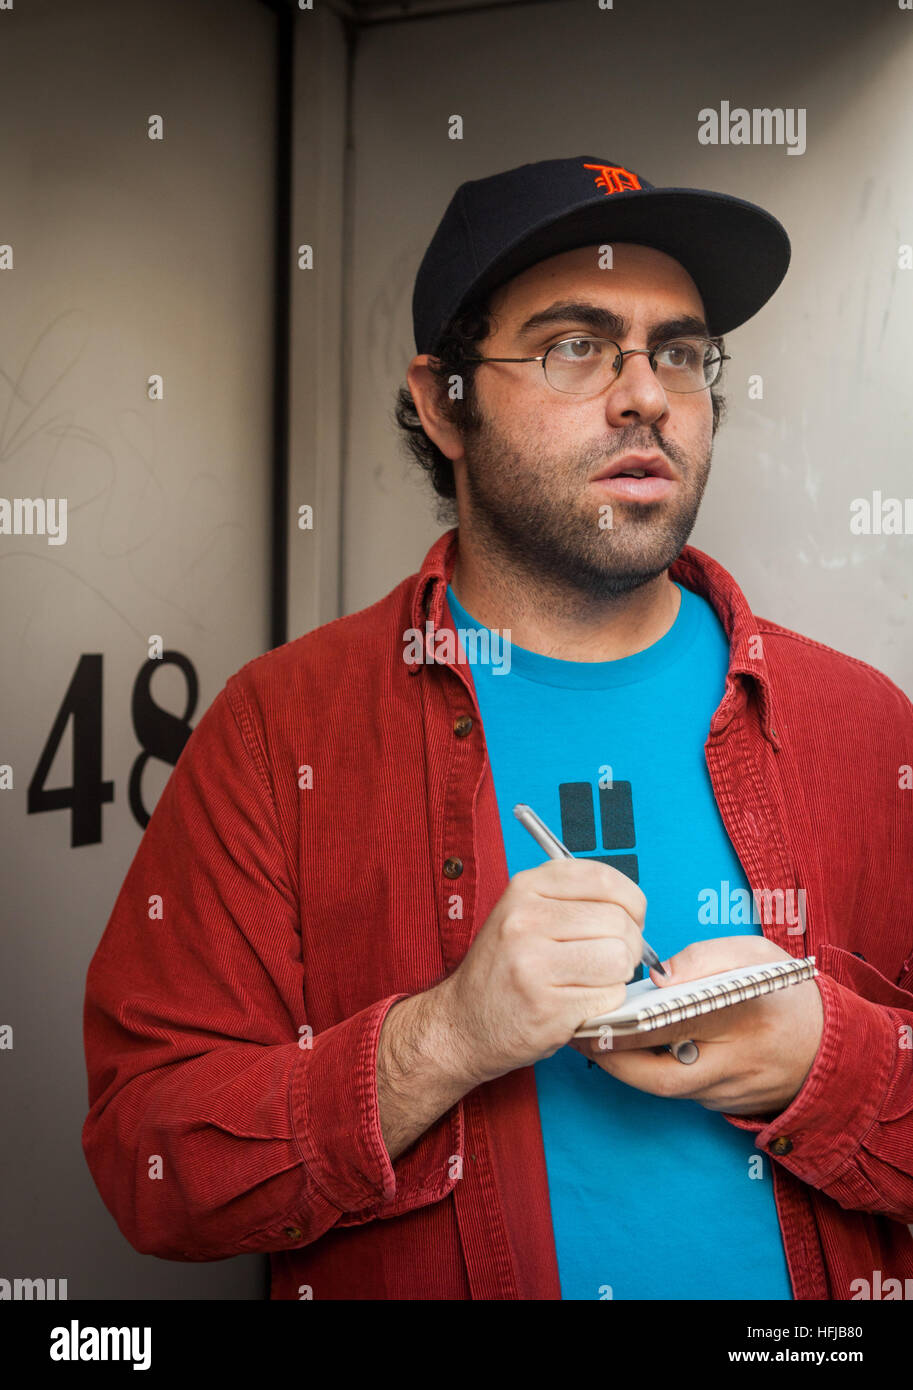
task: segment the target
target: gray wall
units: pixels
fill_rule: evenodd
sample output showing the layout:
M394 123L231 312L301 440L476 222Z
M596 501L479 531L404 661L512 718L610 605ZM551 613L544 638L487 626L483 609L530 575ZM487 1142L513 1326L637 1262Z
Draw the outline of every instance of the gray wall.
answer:
M340 615L341 517L341 461L346 425L343 396L347 355L343 343L347 248L345 211L347 52L340 18L320 5L313 13L302 13L295 22L295 86L292 158L292 241L295 254L290 312L290 366L288 584L288 632L293 637ZM313 270L297 269L297 248L305 244L313 248ZM297 525L301 505L313 508L313 528L307 531Z
M195 724L229 674L266 647L271 363L274 17L254 0L159 0L159 4L19 2L0 16L0 244L14 244L15 270L0 272L0 494L70 498L68 543L50 548L42 537L0 537L3 761L14 765L15 787L0 796L3 890L1 1022L14 1025L15 1048L0 1055L5 1130L0 1277L68 1277L70 1297L260 1297L265 1266L258 1257L191 1266L134 1254L103 1207L80 1151L87 1096L80 1025L85 972L141 833L127 806L126 779L139 750L130 721L130 694L152 632L191 659L201 681ZM350 129L346 127L346 53L340 20L324 6L297 21L293 241L315 246L315 271L293 273L290 451L290 636L375 600L416 567L438 530L426 484L400 452L391 418L393 396L412 354L411 285L424 248L457 182L526 161L589 150L637 168L652 181L723 189L770 207L791 232L794 264L772 303L730 339L729 415L716 444L713 475L693 540L733 571L757 612L874 663L913 694L910 537L851 536L848 503L859 495L909 493L911 272L897 271L898 245L913 241L911 153L913 14L885 6L669 3L617 4L613 11L573 0L379 24L361 32L355 59ZM69 811L27 815L25 792L81 654L103 654L103 776L115 783L115 800L102 808L103 841L72 848ZM696 112L726 99L734 105L807 108L807 148L700 146ZM186 685L173 668L155 676L155 699L179 713ZM72 775L68 727L47 784L64 787ZM153 761L143 781L150 811L169 769ZM144 381L153 370L165 374L165 401L147 402ZM146 140L148 113L165 115L165 141ZM462 142L447 139L447 118L457 111L466 123ZM313 533L294 525L299 504L315 506ZM745 381L759 371L766 398L749 401Z
M0 242L13 245L14 269L0 272L0 454L3 497L66 496L69 502L67 543L50 547L43 536L0 536L0 593L4 673L0 697L1 761L12 763L15 787L0 794L3 894L1 1022L14 1025L14 1049L0 1053L4 1137L0 1277L67 1277L69 1297L259 1297L265 1264L259 1256L197 1267L143 1257L128 1246L103 1206L81 1152L80 1131L88 1108L81 1016L85 973L140 837L126 794L129 774L140 748L131 723L131 693L152 633L190 659L200 680L194 725L230 674L268 645L268 541L273 244L274 16L254 2L227 7L216 0L159 0L155 7L96 0L83 4L20 4L0 15L0 104L5 138L0 144ZM69 810L27 814L27 789L80 656L102 654L102 776L114 783L114 800L101 808L101 840L72 848ZM180 716L188 698L183 675L167 666L152 678L153 699ZM70 723L46 780L49 787L68 786L73 776ZM171 768L153 759L142 778L146 808L151 811ZM164 400L148 401L145 380L156 371L164 376ZM148 115L164 116L164 140L147 139Z

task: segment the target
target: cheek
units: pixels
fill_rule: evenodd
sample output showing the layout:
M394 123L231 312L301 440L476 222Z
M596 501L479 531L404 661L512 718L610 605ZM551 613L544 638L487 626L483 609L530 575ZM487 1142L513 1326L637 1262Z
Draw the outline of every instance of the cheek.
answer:
M709 449L712 439L712 404L708 394L707 398L695 399L694 406L690 405L683 411L677 424L679 437L685 446L700 453L706 453Z
M607 426L604 410L596 406L547 401L533 405L525 419L526 438L536 452L546 458L558 461L564 459L595 460L611 452L610 431Z

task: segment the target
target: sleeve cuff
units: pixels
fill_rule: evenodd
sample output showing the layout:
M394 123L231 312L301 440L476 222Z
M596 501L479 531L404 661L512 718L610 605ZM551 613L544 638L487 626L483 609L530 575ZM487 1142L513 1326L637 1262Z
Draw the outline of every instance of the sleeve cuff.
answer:
M344 1216L339 1225L358 1224L379 1216L394 1216L445 1197L456 1184L454 1159L463 1151L463 1109L461 1101L438 1119L392 1165L383 1138L378 1107L376 1062L381 1029L389 1008L409 994L403 993L388 997L314 1036L311 1047L302 1049L301 1063L293 1075L290 1098L292 1122L305 1167L324 1195Z
M867 999L822 972L815 977L822 999L824 1018L820 1044L811 1068L795 1098L776 1117L723 1114L735 1126L756 1132L758 1149L766 1150L802 1181L820 1190L849 1161L879 1114L890 1083L896 1050L894 1025L886 1008Z

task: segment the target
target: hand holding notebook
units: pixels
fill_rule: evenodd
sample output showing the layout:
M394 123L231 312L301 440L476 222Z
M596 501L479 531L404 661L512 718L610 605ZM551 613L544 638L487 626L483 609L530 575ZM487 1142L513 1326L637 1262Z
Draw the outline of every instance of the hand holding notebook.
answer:
M824 1008L814 956L796 959L767 939L741 936L695 941L667 959L668 975L627 985L624 1004L583 1023L569 1045L625 1085L671 1099L692 1099L708 1109L763 1119L784 1113L814 1071L823 1032Z

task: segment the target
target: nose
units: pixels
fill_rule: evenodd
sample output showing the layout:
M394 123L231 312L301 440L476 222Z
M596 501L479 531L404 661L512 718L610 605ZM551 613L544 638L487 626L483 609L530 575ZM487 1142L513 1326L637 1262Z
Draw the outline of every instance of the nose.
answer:
M620 373L606 390L605 403L607 421L629 423L632 415L650 424L667 416L669 409L668 398L653 369L646 349L624 351Z

